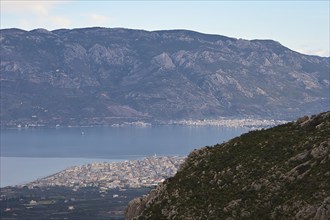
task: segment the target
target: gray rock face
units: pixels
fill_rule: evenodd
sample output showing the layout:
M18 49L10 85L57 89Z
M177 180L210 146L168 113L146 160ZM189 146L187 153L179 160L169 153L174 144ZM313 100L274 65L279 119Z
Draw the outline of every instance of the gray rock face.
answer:
M86 28L82 29L48 31L40 29L29 31L14 29L1 30L1 125L12 125L20 123L76 124L93 123L107 123L114 118L128 119L153 119L212 118L222 116L250 116L284 118L291 119L298 115L311 114L329 109L329 58L303 55L290 50L271 40L256 40L250 41L215 35L209 35L183 30L146 32L148 31L122 29ZM94 111L84 111L93 107ZM127 109L122 112L114 109Z

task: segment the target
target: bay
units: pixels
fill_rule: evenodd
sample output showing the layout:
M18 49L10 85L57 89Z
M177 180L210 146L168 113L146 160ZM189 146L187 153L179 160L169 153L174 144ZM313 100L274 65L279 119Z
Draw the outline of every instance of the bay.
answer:
M226 141L247 131L247 128L234 128L211 126L200 127L178 126L168 126L134 127L129 126L127 127L106 127L60 128L56 129L40 128L1 130L1 179L0 183L1 187L9 185L21 184L29 181L55 173L70 166L79 165L96 161L105 161L137 159L154 155L175 155L184 156L193 150L205 146L209 146Z
M1 163L0 172L0 187L19 185L28 183L37 179L45 177L58 172L74 165L77 166L89 163L100 162L118 162L123 160L117 159L106 159L84 158L50 158L18 157L0 157L0 165Z

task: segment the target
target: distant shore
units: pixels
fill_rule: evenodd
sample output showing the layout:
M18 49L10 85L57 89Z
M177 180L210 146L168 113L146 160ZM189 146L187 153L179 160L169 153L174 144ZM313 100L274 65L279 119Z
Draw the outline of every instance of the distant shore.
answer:
M269 127L290 122L286 120L272 119L250 118L219 118L217 119L184 119L180 120L158 121L145 121L121 122L109 124L91 124L87 125L81 124L74 125L66 124L49 124L43 123L17 122L13 122L9 124L1 125L1 129L16 129L39 128L78 128L101 127L139 127L143 128L155 126L166 126L170 125L181 126L219 126L223 127L258 128Z

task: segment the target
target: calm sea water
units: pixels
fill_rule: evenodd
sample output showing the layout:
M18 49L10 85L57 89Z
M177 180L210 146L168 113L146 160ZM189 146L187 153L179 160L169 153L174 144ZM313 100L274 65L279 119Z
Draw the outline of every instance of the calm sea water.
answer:
M248 131L248 129L244 128L206 127L164 126L154 126L145 128L137 127L121 127L117 128L109 127L73 128L45 129L47 128L11 130L1 130L1 179L0 183L1 187L23 183L52 174L68 167L88 163L95 161L110 161L117 160L138 159L156 154L159 155L186 155L193 150L208 145L212 145L223 142Z

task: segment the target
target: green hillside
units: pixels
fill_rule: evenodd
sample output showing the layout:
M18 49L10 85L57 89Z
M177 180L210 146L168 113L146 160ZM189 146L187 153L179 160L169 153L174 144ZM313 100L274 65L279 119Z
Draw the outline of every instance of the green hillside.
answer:
M329 219L330 211L330 111L316 116L300 118L295 122L282 125L265 130L253 131L231 140L229 142L193 151L189 156L179 172L172 178L168 179L160 186L143 199L139 198L131 201L126 214L127 219L148 219L280 219Z

